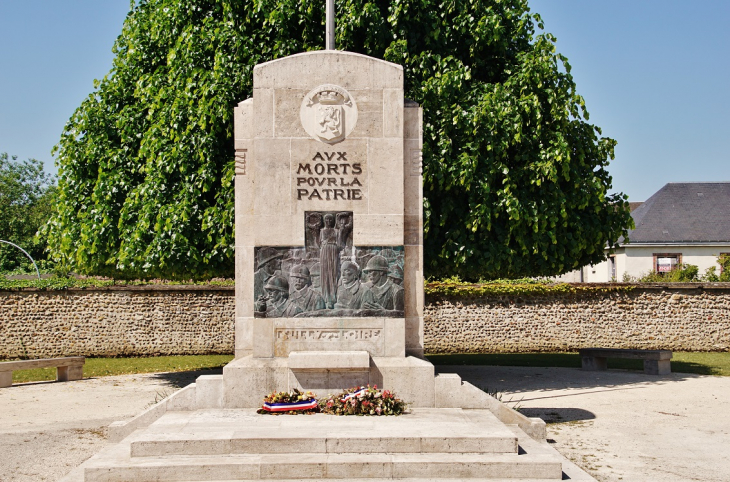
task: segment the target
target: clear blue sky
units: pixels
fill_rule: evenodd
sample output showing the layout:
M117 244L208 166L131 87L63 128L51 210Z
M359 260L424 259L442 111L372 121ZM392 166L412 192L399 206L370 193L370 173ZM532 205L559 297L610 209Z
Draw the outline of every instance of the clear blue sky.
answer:
M585 97L591 122L601 127L604 134L617 140L616 158L609 167L615 190L627 193L632 201L643 201L667 182L700 181L730 181L730 27L730 0L622 0L600 1L578 0L530 0L532 10L541 14L547 31L557 36L557 50L569 58L579 93ZM45 162L47 171L56 172L50 150L57 143L64 125L80 102L93 90L93 80L108 74L112 60L111 50L129 8L129 0L0 0L0 150L23 159L33 157Z

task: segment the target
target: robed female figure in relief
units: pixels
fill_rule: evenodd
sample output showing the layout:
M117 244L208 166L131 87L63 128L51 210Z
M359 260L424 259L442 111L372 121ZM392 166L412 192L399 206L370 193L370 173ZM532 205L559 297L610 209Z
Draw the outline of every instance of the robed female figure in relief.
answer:
M339 277L339 249L337 241L338 235L335 225L335 217L331 214L324 215L324 226L320 232L319 244L320 246L320 264L321 268L320 275L321 293L326 305L327 309L332 309L336 301L337 284Z
M335 216L331 213L324 214L324 225L319 234L320 258L320 287L322 296L328 309L333 309L337 299L336 295L340 276L341 251L346 248L351 247L352 241L351 234L353 225L351 213L337 213L337 226L335 226Z

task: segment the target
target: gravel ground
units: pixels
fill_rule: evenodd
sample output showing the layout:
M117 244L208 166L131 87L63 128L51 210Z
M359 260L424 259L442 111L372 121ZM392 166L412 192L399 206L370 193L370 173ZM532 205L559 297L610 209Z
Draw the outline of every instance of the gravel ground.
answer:
M0 389L0 478L2 482L22 482L57 481L101 449L106 442L106 428L111 422L131 418L152 404L195 380L198 375L222 373L218 370L164 374L145 374L92 378L62 383L44 382L20 384Z
M730 481L730 378L679 374L661 377L626 371L588 372L567 368L548 368L439 366L438 371L460 374L463 379L490 391L500 391L503 401L517 406L529 416L540 416L548 422L548 438L559 451L601 481ZM168 374L149 374L108 377L61 383L28 383L0 389L0 482L56 481L101 449L106 442L106 428L112 421L129 419L159 399L186 385L202 374L221 373L214 371Z
M666 376L650 376L637 371L611 370L600 372L587 372L570 368L472 367L440 367L441 372L456 372L474 385L501 392L502 401L520 408L525 415L540 417L547 422L548 441L562 454L601 481L661 482L708 481L730 481L730 377L704 376L676 373Z

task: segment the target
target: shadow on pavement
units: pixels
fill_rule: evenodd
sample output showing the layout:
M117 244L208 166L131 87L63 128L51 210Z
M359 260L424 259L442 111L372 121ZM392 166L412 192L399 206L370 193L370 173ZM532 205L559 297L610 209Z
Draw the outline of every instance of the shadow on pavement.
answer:
M632 389L638 384L644 383L661 384L698 376L693 374L683 373L675 373L665 376L648 375L638 370L625 370L613 367L609 363L609 370L588 372L577 368L459 365L435 365L435 373L458 373L463 379L488 392L508 392L513 393L572 388L579 389L599 389L603 390ZM194 382L200 375L221 375L223 368L217 368L152 374L154 378L166 382L170 387L182 388Z
M519 408L520 413L528 417L539 417L547 423L560 423L580 421L591 420L595 419L596 415L590 411L578 408L555 408L532 407L528 408Z
M563 367L488 366L464 365L436 365L436 373L458 373L462 379L488 392L504 392L516 395L523 392L562 390L631 390L638 389L643 385L660 385L697 377L702 375L683 373L673 373L661 376L646 374L642 371L612 368L609 359L609 369L605 371L584 371L579 368Z
M581 368L581 360L578 353L493 353L489 354L446 354L428 355L427 358L435 365L491 366L532 367ZM671 360L672 372L703 375L718 375L716 367L688 361ZM643 360L623 359L614 359L608 358L608 369L622 369L643 372Z
M202 375L218 375L222 374L222 368L213 369L197 370L177 372L159 373L153 374L153 377L159 380L166 382L169 386L177 388L182 388L192 383L194 383L197 378Z

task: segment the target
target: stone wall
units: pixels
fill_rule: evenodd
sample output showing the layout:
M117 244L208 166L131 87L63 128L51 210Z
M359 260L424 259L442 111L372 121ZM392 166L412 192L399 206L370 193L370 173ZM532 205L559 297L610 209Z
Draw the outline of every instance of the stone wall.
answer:
M682 285L671 286L643 285L631 291L615 292L600 291L527 297L503 296L464 298L431 296L427 298L425 317L425 344L428 353L473 353L541 351L573 351L583 347L602 347L712 351L726 351L730 349L730 283L719 283L712 286Z
M162 286L93 289L70 289L66 291L26 291L0 292L0 359L23 357L37 358L74 355L97 356L233 353L234 323L234 287Z
M724 351L730 350L730 284L715 284L699 288L695 285L643 286L627 292L593 292L522 297L516 296L450 297L428 296L425 313L425 348L428 353L466 353L571 350L587 346L634 348L661 348L675 350ZM232 353L234 348L234 287L160 286L50 291L25 290L0 293L0 359L21 357L147 355Z

